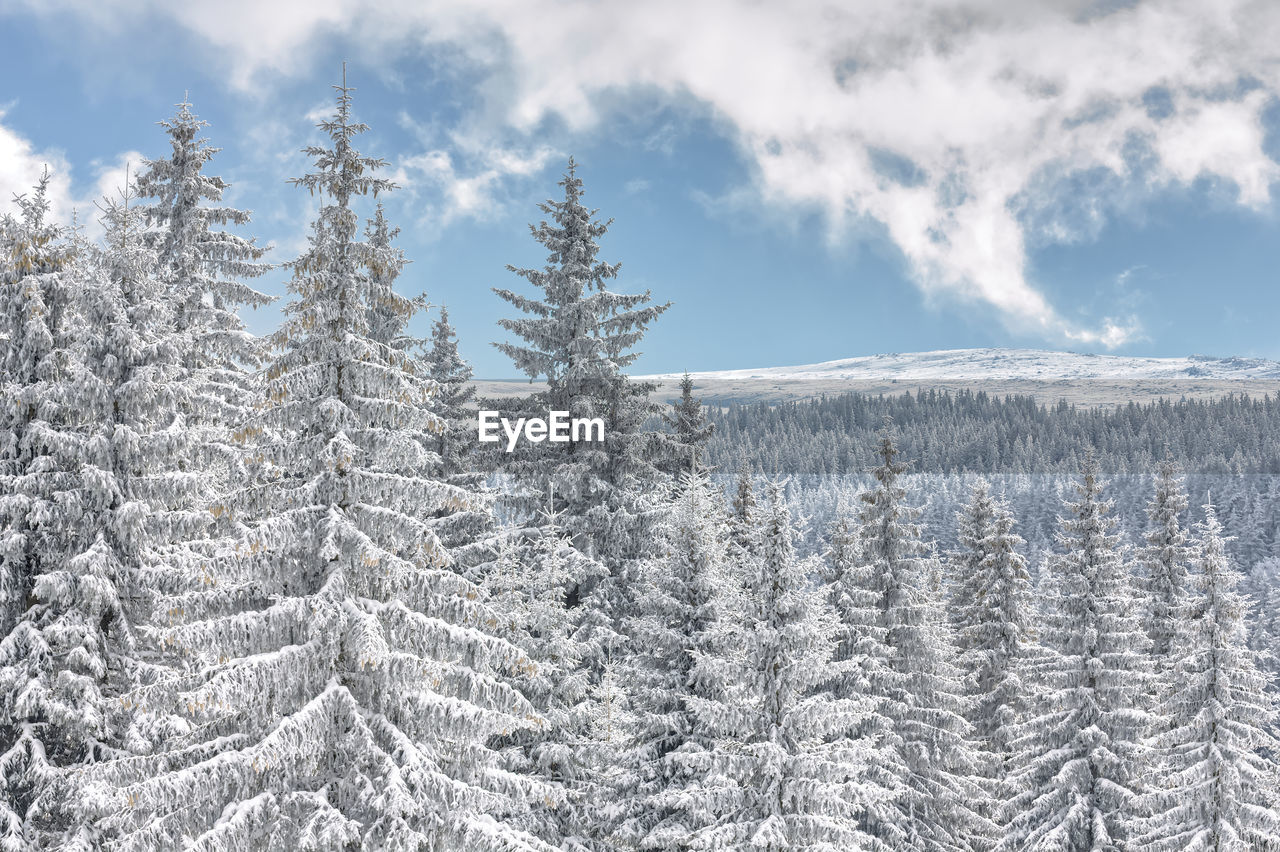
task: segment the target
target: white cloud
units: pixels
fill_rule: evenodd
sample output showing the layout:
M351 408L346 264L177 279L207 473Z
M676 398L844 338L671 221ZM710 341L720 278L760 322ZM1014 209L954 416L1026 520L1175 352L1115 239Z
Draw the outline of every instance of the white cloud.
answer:
M562 155L547 145L533 145L525 149L517 149L489 139L484 135L457 129L447 132L424 126L405 113L400 115L400 124L418 139L425 149L420 153L399 158L390 177L409 196L422 212L418 223L437 232L457 220L489 221L497 217L506 209L507 190L513 179L525 179L537 176L550 161Z
M50 217L54 222L71 222L73 213L87 235L93 238L101 232L98 209L94 204L105 196L114 196L118 188L124 187L126 168L138 169L142 155L136 151L126 152L109 161L96 161L90 164L93 177L88 187L77 187L72 183L73 172L64 154L56 150L37 150L32 142L4 124L5 111L0 109L0 211L17 212L11 202L15 195L30 194L45 169L51 174L47 194L50 203Z
M448 43L451 57L487 71L478 108L501 134L533 130L550 114L574 129L591 128L618 97L636 93L705 105L754 166L755 190L766 203L821 207L837 235L859 221L877 221L905 256L922 292L990 304L1011 327L1044 338L1115 347L1137 332L1130 321L1074 322L1027 277L1029 244L1091 238L1109 217L1164 185L1212 179L1235 187L1239 205L1264 208L1280 171L1264 151L1261 112L1280 90L1280 7L1269 0L1159 0L1122 4L1077 0L1009 2L950 0L761 3L748 0L662 0L633 4L577 0L535 3L521 0L305 2L161 5L153 0L112 0L74 7L117 25L140 14L165 14L213 45L245 88L269 74L307 71L308 43L338 33L367 54L392 58L407 48ZM494 203L501 180L538 158L527 153L461 173L453 158L432 150L405 168L405 179L433 182L445 190L448 216L482 216Z
M55 216L63 220L69 215L71 206L68 202L70 195L70 170L61 152L51 151L37 151L31 142L3 124L6 111L0 110L0 211L16 212L10 203L15 195L30 193L43 172L47 167L51 177L48 192Z

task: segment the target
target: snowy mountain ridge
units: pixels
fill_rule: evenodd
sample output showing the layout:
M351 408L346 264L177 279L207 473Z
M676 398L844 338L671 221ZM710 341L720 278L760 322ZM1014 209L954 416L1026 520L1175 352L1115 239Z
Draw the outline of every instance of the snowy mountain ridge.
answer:
M966 388L1001 395L1029 395L1045 405L1062 400L1085 406L1105 406L1167 398L1217 398L1230 394L1280 395L1280 361L1257 358L1204 356L1156 357L1101 355L1030 349L982 348L868 355L805 365L690 372L698 396L711 405L755 401L780 402L850 392L894 394L921 389L956 390ZM475 384L481 397L519 396L530 393L529 380L477 380ZM678 396L681 372L634 377L660 386L656 398L670 401Z
M1194 380L1280 380L1280 362L1264 359L1194 355L1183 357L1143 357L1100 355L1040 350L985 348L885 354L847 358L808 365L699 372L691 373L696 383L752 380L799 381L850 380L860 382L886 381L904 383L1007 381L1045 382L1094 380L1165 381ZM643 377L664 384L680 378L677 373Z

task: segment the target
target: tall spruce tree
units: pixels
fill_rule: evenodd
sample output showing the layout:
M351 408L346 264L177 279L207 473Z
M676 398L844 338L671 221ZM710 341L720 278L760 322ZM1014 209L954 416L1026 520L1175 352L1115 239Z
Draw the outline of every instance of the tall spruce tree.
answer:
M487 566L481 585L499 618L498 632L527 653L536 664L519 684L543 721L537 728L514 730L500 741L511 770L543 780L554 793L546 802L516 812L512 817L549 842L567 848L588 848L604 822L604 810L614 797L602 782L591 726L595 717L593 685L586 663L599 655L596 632L583 629L584 608L568 606L568 592L606 573L603 567L577 550L559 528L555 516L545 517L540 525L512 531L500 542L498 558Z
M634 350L648 327L670 304L650 304L649 292L628 295L610 291L606 285L618 275L619 265L598 261L599 243L612 220L602 223L582 204L583 186L572 158L560 183L565 198L544 202L539 208L552 219L530 227L534 239L549 251L543 269L507 267L539 291L534 298L496 287L493 292L527 316L500 320L500 325L522 342L494 344L528 377L545 380L545 389L517 402L518 416L547 417L550 410L567 411L572 418L600 418L604 423L604 441L524 442L504 466L515 479L518 507L529 513L540 511L548 493L577 547L610 567L610 585L622 586L632 561L644 555L655 511L646 496L662 478L654 463L661 458L665 436L646 427L646 420L658 410L649 400L652 384L632 382L623 371L640 355ZM606 591L607 606L617 608L626 592L620 587Z
M95 531L96 481L81 474L87 448L81 418L86 375L80 334L87 330L77 312L94 257L82 241L69 240L61 228L48 221L47 171L32 194L16 198L21 216L0 218L0 297L3 301L2 372L5 400L0 458L0 563L4 611L4 635L0 639L0 848L11 851L75 845L67 772L80 764L110 757L113 737L106 714L108 685L125 667L120 651L130 640L110 555Z
M1132 830L1142 813L1140 769L1144 760L1143 739L1150 723L1141 698L1150 687L1145 635L1140 624L1130 573L1118 546L1111 501L1104 498L1096 461L1090 454L1084 462L1075 502L1068 502L1059 542L1064 553L1055 565L1055 583L1045 631L1055 655L1039 670L1032 707L1013 745L1018 753L1009 777L1015 792L1001 807L1005 831L998 849L1109 852L1126 849Z
M693 701L714 699L718 694L699 667L699 660L717 652L711 641L718 614L728 602L731 613L737 610L732 591L739 579L731 565L722 500L703 472L685 473L659 528L659 551L643 563L638 575L635 613L624 626L633 649L627 660L631 695L636 705L636 735L628 758L637 777L624 802L623 837L637 848L663 850L688 849L694 833L712 822L705 803L697 794L714 740L698 724Z
M359 154L353 140L367 127L353 120L345 72L334 117L321 123L330 145L308 147L316 170L294 182L323 198L307 251L291 264L290 302L265 381L266 402L250 431L262 434L263 475L248 487L238 546L209 562L206 586L174 600L165 637L188 659L191 675L173 694L149 696L176 704L190 722L192 733L158 758L100 773L94 799L123 848L152 848L177 841L187 848L394 848L541 849L547 846L489 815L508 812L511 798L541 796L539 786L500 770L488 742L505 732L538 723L536 716L511 679L532 664L523 651L488 631L498 622L473 585L450 569L451 555L434 534L429 519L442 504L470 508L476 496L431 477L435 457L423 443L441 424L430 408L435 385L404 351L371 336L370 316L380 271L401 261L399 254L358 240L353 200L393 188L377 174L385 162Z
M823 564L828 601L839 621L838 641L833 660L846 668L832 685L834 695L852 697L870 696L869 715L858 725L858 732L876 751L868 762L866 784L881 787L882 795L870 797L859 821L864 830L887 849L910 848L898 800L906 794L906 784L911 772L903 756L903 743L887 710L886 687L893 679L893 652L886 642L888 633L881 609L882 595L876 591L870 568L863 558L859 524L845 511L833 523Z
M72 303L64 270L71 259L71 248L61 228L49 221L48 187L52 176L45 170L32 193L15 197L18 214L0 216L0 339L0 386L8 403L0 411L0 517L5 521L0 546L0 635L10 632L26 608L38 552L28 534L32 495L24 495L24 483L42 464L37 460L47 449L37 434L48 426L49 414L41 412L41 404L48 401L48 382L66 370L58 365L59 354L67 351L73 322L68 314Z
M459 353L456 333L450 322L447 308L442 306L438 318L432 327L431 346L426 358L431 377L439 387L437 407L445 426L436 438L436 450L441 460L441 476L447 479L472 473L476 460L467 458L469 449L475 446L475 415L472 409L475 398L475 389L471 382L473 372L471 366Z
M1172 616L1181 622L1176 642L1170 650L1177 659L1172 669L1176 685L1158 709L1170 728L1153 739L1159 758L1156 789L1148 796L1152 813L1133 842L1134 848L1188 852L1239 852L1280 849L1280 769L1275 762L1280 746L1271 731L1278 713L1268 677L1260 671L1246 641L1247 600L1237 591L1241 578L1226 554L1222 529L1212 505L1205 506L1205 520L1196 527L1192 584Z
M873 709L873 702L862 696L836 697L829 687L851 664L833 661L841 628L821 589L810 581L819 566L795 556L795 531L779 483L771 486L759 558L748 565L742 611L725 613L717 622L714 651L699 658L697 676L719 686L719 694L709 698L690 697L699 727L714 745L700 761L703 773L700 787L681 796L687 800L703 797L701 807L712 823L696 830L687 842L691 848L780 850L787 849L887 849L861 828L866 811L882 802L885 789L866 780L875 753L872 742L858 731Z
M746 553L753 553L758 549L760 530L762 526L761 511L756 498L752 475L748 466L744 463L739 466L730 501L731 508L729 520L730 541L739 549Z
M705 445L714 431L714 424L710 422L701 400L694 397L692 377L685 371L680 383L681 397L663 417L674 432L674 457L668 466L674 475L682 471L695 472L706 467Z
M1155 673L1161 683L1161 689L1171 688L1172 666L1180 652L1178 648L1183 599L1187 591L1187 562L1190 551L1180 518L1187 508L1188 499L1176 466L1172 461L1166 460L1159 465L1155 480L1154 494L1146 509L1150 526L1141 555L1144 572L1142 582L1145 600L1143 618L1144 628L1151 643L1150 650Z
M983 792L975 780L978 759L969 740L970 726L963 716L966 708L960 676L954 664L954 647L932 579L938 568L921 537L921 528L913 522L920 512L907 504L901 478L906 469L890 436L883 436L878 453L881 463L872 470L876 485L861 495L861 548L870 590L876 595L877 632L881 631L891 656L879 682L871 681L868 687L881 704L881 712L890 719L907 771L898 805L908 834L898 848L929 850L965 850L982 845L991 828L981 813Z
M1036 655L1032 629L1033 605L1029 574L1022 551L1026 542L1013 531L1014 519L1008 505L992 497L985 481L975 486L969 503L958 515L961 550L956 564L952 608L959 653L958 663L965 676L971 701L967 717L974 730L974 740L983 754L983 774L997 783L997 792L1004 783L1013 754L1012 739L1025 711L1025 686L1021 678Z

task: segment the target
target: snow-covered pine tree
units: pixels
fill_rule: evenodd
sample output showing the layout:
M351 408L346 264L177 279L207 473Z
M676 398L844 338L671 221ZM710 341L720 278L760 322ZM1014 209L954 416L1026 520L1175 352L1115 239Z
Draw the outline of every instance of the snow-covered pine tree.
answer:
M545 389L515 403L511 416L547 417L550 410L567 411L572 418L603 418L604 441L524 442L505 461L506 471L514 476L518 508L530 514L543 510L546 495L553 494L554 508L579 549L601 560L611 570L609 584L624 585L631 562L642 556L651 542L647 533L655 517L647 495L663 477L655 465L664 455L667 436L645 427L645 421L659 409L649 400L652 384L632 382L623 371L640 355L634 351L649 324L670 306L650 303L650 293L624 295L606 289L620 267L598 260L598 240L612 223L596 221L595 211L582 206L583 185L572 157L560 183L565 198L542 203L539 209L553 220L529 227L535 240L549 251L543 269L507 267L539 291L535 298L497 287L493 292L527 316L500 320L500 325L523 342L494 344L528 377L546 381ZM623 588L605 590L606 604L615 609L626 594Z
M475 389L471 384L472 370L470 365L459 353L454 329L450 323L447 308L441 307L439 316L432 326L430 344L422 355L429 376L438 387L433 407L441 422L440 431L431 437L431 446L440 460L436 475L445 482L477 492L486 491L486 477L475 449ZM456 569L469 574L478 570L477 565L491 559L493 548L490 539L494 520L491 505L467 511L452 509L442 512L436 526L437 534L445 545L453 548Z
M689 373L685 371L680 383L681 397L672 407L671 411L663 414L664 419L674 430L675 456L668 465L673 475L683 471L697 471L706 467L705 445L714 430L714 424L710 422L701 400L693 396L693 381Z
M485 491L483 471L467 470L465 450L474 443L465 433L475 426L467 406L475 395L469 384L471 367L460 358L444 309L440 320L433 327L430 340L409 335L407 320L430 307L424 294L409 298L394 291L394 284L407 261L393 243L400 230L388 222L382 202L377 203L374 216L366 223L366 242L384 261L370 271L369 337L414 359L437 386L431 409L439 419L438 431L427 436L427 446L438 455L438 462L432 477L477 494ZM432 521L433 532L452 553L454 569L474 579L494 553L492 494L484 501L477 501L469 509L447 504L437 508Z
M395 292L394 285L407 261L393 243L400 231L387 220L383 203L378 200L373 218L367 220L365 232L366 242L385 261L369 271L370 286L368 316L370 338L390 347L402 350L422 345L424 341L406 335L407 319L427 307L425 296L410 298Z
M150 229L141 234L143 241L156 252L160 272L174 305L173 325L188 336L183 354L186 367L194 373L201 393L210 394L203 411L206 419L216 417L225 423L243 416L243 406L235 402L243 393L243 369L257 365L264 353L260 341L248 333L236 311L239 306L261 307L273 300L245 285L242 279L259 277L271 268L260 261L266 251L253 240L222 229L248 225L250 212L218 204L230 185L220 177L206 174L202 170L219 151L200 135L207 124L192 113L190 103L183 100L173 118L160 122L168 134L172 151L168 158L145 159L134 185L143 218ZM230 411L218 407L230 403Z
M86 330L75 311L91 258L84 243L68 239L60 227L48 222L47 171L31 195L16 198L22 215L0 219L0 293L3 303L3 379L5 400L0 457L0 550L6 623L0 643L0 847L9 852L63 845L72 840L66 770L111 755L104 685L123 667L118 650L130 641L107 549L94 536L91 496L80 470L86 448L79 417L85 373L78 333Z
M459 353L455 330L450 323L447 308L442 306L438 318L432 327L430 351L427 356L431 377L439 387L437 410L446 426L436 438L436 450L441 459L441 476L446 479L462 475L475 475L468 451L475 446L475 388L470 384L473 374L471 366Z
M551 514L535 526L512 531L500 541L497 558L485 566L481 587L499 619L498 633L523 649L536 664L518 684L543 721L537 728L514 730L500 741L511 770L543 780L557 792L551 801L535 803L511 814L514 821L551 843L567 849L590 849L607 831L606 811L616 795L605 776L611 765L603 760L594 728L600 695L594 691L587 662L601 657L599 630L584 629L583 619L591 617L584 607L569 607L569 592L603 576L608 570L576 549Z
M722 494L710 484L704 471L683 474L659 530L659 551L641 564L637 577L635 612L624 626L632 644L626 664L630 693L635 705L635 737L627 760L635 772L635 785L625 796L623 838L639 849L670 850L686 849L694 832L710 824L711 817L697 792L713 741L699 728L691 700L716 698L716 685L706 682L697 661L713 653L711 642L718 607L738 611L733 591L741 582L731 566Z
M243 283L271 269L260 261L266 251L253 240L230 231L250 223L250 212L219 203L230 186L224 179L203 171L218 152L202 134L208 123L197 118L185 98L172 118L159 122L169 138L170 156L146 159L133 184L143 225L138 237L155 253L164 296L170 307L174 354L172 382L183 391L172 400L188 438L179 466L191 475L193 492L187 502L194 509L180 538L187 542L212 536L208 506L223 501L234 480L240 479L240 448L231 434L249 417L256 395L250 371L260 366L266 354L265 342L249 333L237 311L243 307L259 308L273 300ZM183 565L172 578L156 578L156 582L180 581L191 574L190 565Z
M892 651L886 643L887 632L881 610L882 596L873 589L871 571L863 559L860 529L849 513L842 510L831 529L823 561L824 577L829 604L837 616L839 641L833 659L847 668L833 685L833 693L838 696L869 696L870 702L868 717L858 726L858 731L876 751L868 762L866 784L882 787L883 795L870 798L859 822L865 831L888 849L911 848L906 843L909 835L896 800L905 794L905 784L910 772L903 758L902 743L891 718L885 714L887 686L894 680Z
M220 203L231 184L205 170L219 151L202 135L209 124L197 118L185 97L172 118L158 123L165 129L170 150L167 156L146 159L132 186L138 202L130 205L140 220L136 238L153 253L160 290L152 295L167 303L164 327L153 316L149 333L163 340L164 355L151 361L164 369L168 395L157 423L166 426L165 446L152 448L164 454L165 494L153 491L160 479L149 476L152 533L147 558L137 566L140 585L166 599L205 585L209 576L206 566L234 529L232 495L249 476L244 457L244 424L253 417L260 394L253 374L267 355L267 342L248 332L238 311L260 307L274 300L245 284L272 268L261 260L266 251L255 239L234 233L251 221L250 212ZM136 713L129 747L141 751L152 749L167 737L173 718ZM176 662L167 649L143 646L140 653L170 664ZM164 611L152 613L148 621L163 622L169 617ZM139 638L155 639L154 631L144 630Z
M1143 625L1151 644L1150 649L1154 672L1163 690L1172 687L1171 677L1173 661L1181 654L1178 648L1182 598L1186 592L1188 550L1186 533L1179 518L1187 509L1188 499L1174 462L1167 460L1159 464L1155 480L1154 494L1146 509L1150 525L1140 557L1145 571L1142 581L1144 594Z
M839 641L840 624L825 599L824 590L810 581L819 568L813 561L796 558L793 540L796 534L779 483L771 486L759 558L751 563L741 611L722 613L714 629L711 652L699 655L694 677L719 687L711 698L688 696L701 734L712 742L710 752L689 766L701 769L700 786L679 796L709 818L712 824L695 830L687 848L775 850L792 849L889 849L861 830L865 811L882 802L883 788L865 781L876 750L858 731L872 711L872 702L862 696L836 697L828 688L850 665L832 660Z
M906 469L890 436L885 434L878 450L881 463L872 470L876 485L861 495L861 547L869 590L875 594L879 629L891 654L885 680L867 683L871 695L880 701L880 711L889 719L907 769L903 793L897 800L907 835L895 848L929 850L967 850L982 846L991 829L983 815L983 791L975 780L978 758L969 740L970 727L964 716L966 705L960 675L954 664L955 648L931 579L938 568L921 536L921 528L913 522L921 510L908 506L901 478Z
M1206 505L1192 550L1192 589L1181 591L1179 607L1171 615L1180 622L1172 652L1175 687L1160 706L1160 714L1171 726L1152 740L1160 759L1157 788L1147 795L1151 812L1133 846L1158 852L1175 849L1181 852L1243 852L1247 849L1280 849L1280 768L1274 761L1280 747L1270 729L1276 718L1275 696L1270 692L1270 678L1261 672L1244 635L1249 601L1238 591L1241 578L1226 552L1222 527L1212 505Z
M27 534L32 495L24 494L27 477L42 466L37 460L46 449L36 433L47 428L48 414L42 415L40 407L47 394L46 382L60 375L55 354L67 349L70 329L68 283L62 273L70 259L70 248L61 228L47 220L49 210L48 187L51 177L46 170L31 193L14 198L19 216L6 213L0 220L0 330L0 386L7 404L0 408L0 513L4 525L0 545L0 635L7 634L25 611L34 574L30 567L39 556Z
M759 533L763 522L755 493L751 471L744 461L739 467L730 502L729 530L731 542L745 552L754 553L759 545Z
M546 845L488 815L510 811L510 800L541 796L540 785L499 770L489 740L538 721L528 702L511 683L513 674L532 665L526 653L490 632L498 622L475 586L450 569L450 555L433 533L428 519L441 505L472 506L475 495L431 478L438 461L423 438L441 425L429 407L435 388L417 361L371 336L369 321L377 274L400 255L358 240L353 200L393 188L376 174L385 162L359 154L353 139L367 127L353 120L345 72L334 117L321 123L330 145L308 147L316 170L294 182L323 198L307 251L292 264L291 301L265 381L266 403L249 430L263 435L264 474L236 504L246 506L238 547L209 562L207 586L175 600L166 637L188 657L192 675L170 699L189 720L193 734L167 754L103 771L94 799L124 849L148 849L177 842L189 849L255 848L544 849Z
M1162 703L1159 714L1171 725L1152 742L1160 758L1157 787L1148 797L1153 815L1145 820L1133 847L1156 852L1241 852L1280 849L1280 767L1275 762L1280 746L1270 730L1278 714L1268 677L1259 670L1246 642L1247 599L1238 592L1241 577L1226 554L1222 529L1212 505L1205 506L1205 520L1196 527L1191 590L1186 590L1173 616L1180 620L1177 642L1170 651L1177 658L1173 669L1175 688Z
M1036 652L1032 631L1033 604L1029 573L1022 551L1026 542L1013 531L1014 519L1008 505L992 496L985 481L977 484L966 507L958 513L960 552L954 569L951 607L958 651L958 664L965 677L971 702L967 717L973 729L973 739L983 755L983 774L997 783L997 792L1004 783L1013 753L1011 744L1015 728L1025 713L1025 687L1021 680Z
M1130 574L1118 546L1111 501L1104 498L1096 461L1090 453L1084 462L1075 502L1069 502L1058 541L1063 553L1055 566L1055 581L1044 631L1054 655L1039 668L1030 709L1013 745L1017 753L1008 776L1014 793L1001 807L1004 832L998 850L1082 852L1110 852L1125 849L1132 829L1142 812L1139 773L1145 759L1142 741L1150 722L1141 698L1150 686L1145 636L1141 627Z
M61 725L58 765L68 768L117 756L126 740L127 693L139 682L156 678L156 666L139 658L133 623L150 615L142 569L162 562L191 515L186 506L194 477L180 469L189 441L179 415L187 389L176 376L177 352L172 316L153 250L146 243L141 211L133 204L132 184L102 208L106 242L100 249L78 241L76 263L63 270L69 301L62 320L76 322L75 332L66 334L68 356L48 366L38 405L50 426L39 440L51 460L41 464L42 473L58 472L43 519L42 564L34 569L30 605L13 647L4 653L7 663L27 657L32 678L22 693L26 721ZM84 848L99 842L90 814L75 812L82 800L63 788L56 813L46 808L47 831L60 843Z

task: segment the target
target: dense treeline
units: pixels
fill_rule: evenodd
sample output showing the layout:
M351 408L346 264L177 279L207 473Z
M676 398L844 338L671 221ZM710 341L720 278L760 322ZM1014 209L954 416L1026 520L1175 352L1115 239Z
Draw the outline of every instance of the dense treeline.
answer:
M747 432L743 411L717 430L686 380L678 405L664 411L625 373L645 332L668 305L611 289L620 267L598 257L607 226L588 208L573 160L531 234L548 255L542 268L508 268L524 283L495 293L513 308L500 349L538 385L532 396L504 403L514 417L560 410L606 423L605 437L520 443L511 454L478 452L469 368L443 310L425 340L408 333L426 299L401 294L404 259L378 197L394 190L380 159L363 155L346 79L299 185L321 200L303 253L291 262L282 326L265 341L245 332L238 310L265 300L244 282L264 272L264 250L229 229L249 226L248 213L219 205L227 183L203 172L214 153L188 103L165 126L171 146L104 207L102 243L48 219L47 176L0 227L0 753L0 849L157 850L868 850L872 852L1259 850L1279 845L1274 693L1258 652L1275 635L1255 622L1213 501L1190 515L1189 479L1167 460L1122 485L1145 496L1141 516L1121 525L1094 452L1108 452L1105 433L1076 446L1080 470L1050 491L974 478L913 476L891 433L864 434L865 477L840 479L817 528L796 518L791 504L823 495L742 473L723 490L711 479L707 443ZM977 421L941 413L970 399L889 400L938 410L896 420L923 453ZM781 415L761 432L782 451L808 434ZM1077 414L1025 407L1028 442L1043 428ZM1248 552L1274 546L1275 525L1262 516ZM1024 501L1033 545L1018 533Z
M866 449L888 416L918 472L1069 473L1078 470L1086 453L1092 451L1105 471L1144 473L1166 458L1174 459L1190 472L1212 474L1280 474L1280 394L1259 399L1233 395L1217 400L1164 400L1111 407L1081 408L1062 402L1051 406L1039 405L1030 396L991 396L987 392L923 390L890 397L851 393L798 402L735 404L715 414L716 431L708 445L708 461L728 471L745 462L756 471L778 474L843 474L863 471Z

